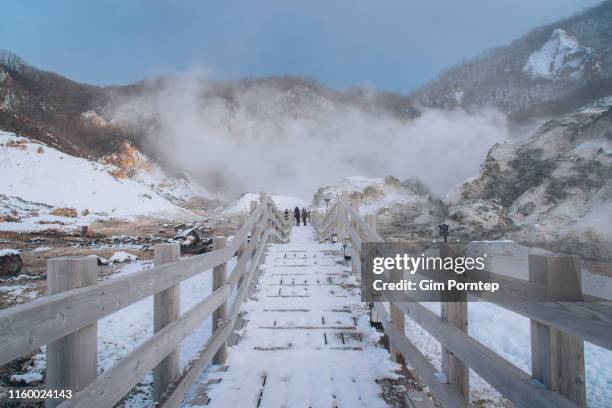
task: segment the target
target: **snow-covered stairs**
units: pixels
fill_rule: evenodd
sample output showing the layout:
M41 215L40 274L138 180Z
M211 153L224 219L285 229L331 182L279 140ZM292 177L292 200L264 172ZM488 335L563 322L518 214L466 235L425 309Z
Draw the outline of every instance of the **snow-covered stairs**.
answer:
M238 331L239 337L237 344L229 348L226 367L209 370L186 404L192 406L207 404L212 407L240 408L245 407L368 407L387 406L381 396L382 389L375 379L394 376L397 366L390 361L388 353L375 345L379 336L371 327L361 303L358 283L352 275L350 267L343 259L339 244L318 244L314 227L293 227L290 243L270 245L252 299L243 305L245 325Z

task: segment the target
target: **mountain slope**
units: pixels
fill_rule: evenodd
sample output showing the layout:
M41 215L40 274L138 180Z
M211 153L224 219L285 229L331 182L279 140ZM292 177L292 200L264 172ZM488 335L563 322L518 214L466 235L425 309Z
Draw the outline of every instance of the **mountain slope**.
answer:
M579 254L588 259L610 260L612 252L612 234L608 227L612 224L612 107L584 108L578 112L549 121L527 140L515 143L497 144L490 151L479 175L465 182L449 193L445 200L449 215L448 222L454 235L463 239L489 239L502 236L531 245L541 246L555 251Z
M126 163L102 163L67 154L47 145L10 133L0 131L0 225L3 230L40 229L49 224L66 225L84 225L96 219L127 218L144 215L155 216L169 216L176 215L194 217L191 213L178 206L195 197L214 200L206 191L184 179L176 179L166 175L143 155L133 151L141 160L141 167L135 166L131 167ZM148 167L142 167L145 162Z
M612 0L608 0L595 7L575 16L533 30L523 37L506 46L490 50L473 59L444 71L438 78L411 94L419 104L441 108L460 106L470 109L491 106L499 108L518 122L540 117L549 117L570 112L598 99L612 94Z
M141 150L148 154L146 137L159 128L158 117L171 101L162 99L169 96L165 91L175 86L180 87L186 84L200 90L198 95L200 107L222 106L233 112L241 102L253 118L264 120L279 117L296 119L315 116L324 111L354 107L367 112L382 111L400 117L409 117L414 113L406 108L409 104L407 96L360 87L339 91L327 87L310 78L289 76L220 81L216 81L201 77L185 79L171 76L160 77L125 86L98 87L75 82L60 75L32 67L12 52L0 50L0 129L27 135L70 154L98 158L109 153L113 144L123 139L130 139Z

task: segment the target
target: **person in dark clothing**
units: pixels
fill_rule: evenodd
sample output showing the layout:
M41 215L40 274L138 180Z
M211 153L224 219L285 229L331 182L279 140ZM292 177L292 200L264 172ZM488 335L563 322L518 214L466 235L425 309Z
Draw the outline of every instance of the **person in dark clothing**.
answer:
M301 212L303 223L304 226L308 225L307 224L308 212L304 207Z
M289 213L288 209L285 209L284 214L284 216L286 221L289 220Z
M296 206L294 210L294 217L296 222L296 226L299 226L300 224L300 211L299 207Z

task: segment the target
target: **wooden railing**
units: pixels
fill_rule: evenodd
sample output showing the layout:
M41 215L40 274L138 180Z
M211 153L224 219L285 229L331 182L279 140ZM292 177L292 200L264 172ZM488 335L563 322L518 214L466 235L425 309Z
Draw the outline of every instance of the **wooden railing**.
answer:
M608 300L577 302L500 302L491 297L482 297L482 299L531 319L531 341L532 373L527 373L469 335L467 331L468 321L466 294L460 294L455 298L441 298L441 316L437 315L422 304L406 297L406 302L376 302L372 305L389 339L392 359L401 362L405 359L444 407L458 407L469 406L469 369L473 370L517 407L585 407L586 403L584 340L612 351L612 308ZM537 294L558 283L559 279L572 280L580 291L580 258L572 255L529 255L529 281L516 279L489 271L480 273L470 279L500 282L502 291L509 295L518 291ZM354 273L359 274L364 260L360 250L362 242L383 242L376 230L376 220L369 214L364 221L359 214L360 197L353 198L349 204L347 197L342 197L328 210L325 217L314 217L320 232L325 238L335 234L341 240L348 236ZM442 373L419 351L406 335L404 327L406 316L417 323L441 344L442 356ZM440 244L441 257L465 255L465 246L450 244Z
M224 237L214 238L214 251L200 255L181 259L179 244L163 244L155 246L155 264L153 268L98 282L97 277L98 266L95 257L61 258L50 260L48 271L48 296L23 305L0 311L0 366L47 344L47 386L53 389L70 389L76 392L71 399L48 404L63 407L112 407L126 395L147 373L153 370L155 399L160 407L176 407L181 403L190 387L210 363L224 364L226 341L232 332L242 304L262 260L267 242L287 242L291 224L285 221L269 197L262 197L261 203L251 202L251 216L242 218L243 224L227 246ZM97 376L97 320L150 296L154 296L154 334L109 369ZM213 269L213 292L187 311L180 314L180 282ZM180 343L211 315L213 316L213 333L194 358L181 373L179 363ZM237 255L236 267L226 277L226 263ZM231 308L227 311L227 302L235 292Z

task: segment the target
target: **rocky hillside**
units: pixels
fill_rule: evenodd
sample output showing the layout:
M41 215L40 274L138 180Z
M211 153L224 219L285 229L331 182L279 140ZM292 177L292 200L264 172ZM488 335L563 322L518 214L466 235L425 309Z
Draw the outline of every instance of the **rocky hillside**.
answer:
M0 50L0 130L8 131L32 137L48 145L70 154L80 156L98 156L109 151L111 142L122 137L116 130L105 127L90 126L89 121L80 114L103 105L107 102L104 89L98 87L77 83L54 73L40 70L29 65L14 54Z
M547 118L570 112L598 99L612 94L612 0L606 0L599 5L575 16L533 30L523 37L514 41L509 45L490 50L473 59L444 71L438 78L412 94L416 102L428 106L447 108L459 106L469 109L491 106L499 108L517 121L524 121L538 117Z
M387 237L399 237L413 239L430 239L434 236L435 228L444 218L444 209L441 201L432 196L428 189L417 179L409 179L402 182L390 175L384 178L347 177L335 185L320 188L314 195L312 207L324 212L327 204L324 199L329 198L332 204L336 197L345 195L349 198L360 196L362 204L359 211L363 214L376 214L378 230Z
M495 145L490 151L479 175L465 182L448 194L445 200L449 216L447 220L455 236L464 239L494 239L504 237L526 244L541 246L555 251L575 253L591 259L611 259L612 249L612 158L612 107L590 107L545 123L533 136L522 142Z

